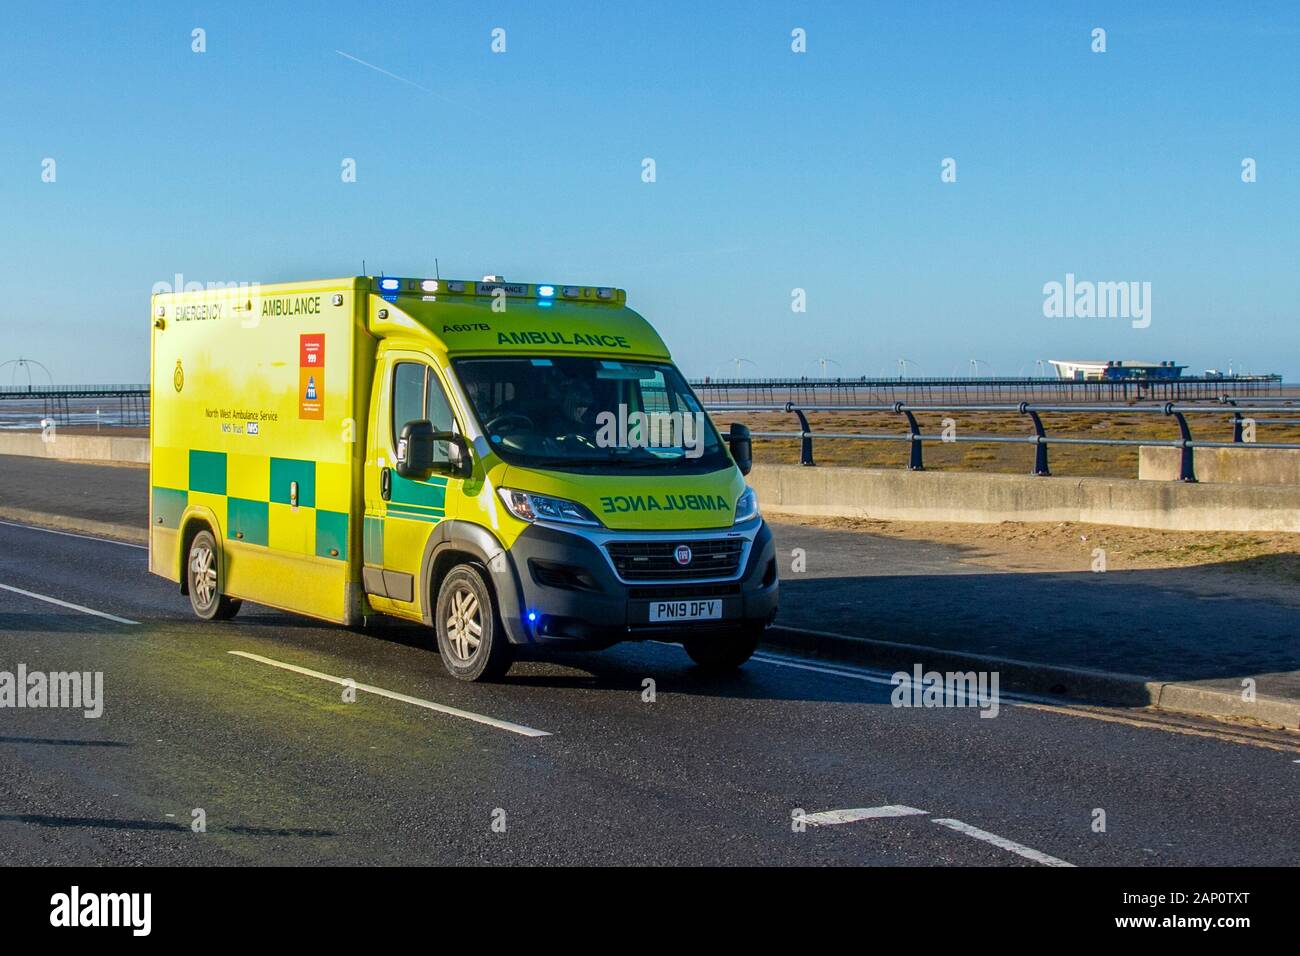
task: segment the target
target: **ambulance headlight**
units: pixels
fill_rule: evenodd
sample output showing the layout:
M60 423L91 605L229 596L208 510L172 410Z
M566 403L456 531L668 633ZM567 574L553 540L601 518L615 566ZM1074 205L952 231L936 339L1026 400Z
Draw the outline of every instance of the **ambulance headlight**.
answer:
M747 486L737 502L734 523L740 524L751 520L760 516L756 493L753 488Z
M539 520L595 526L600 526L600 522L591 511L578 502L503 487L499 492L501 499L510 513L521 520L532 523Z

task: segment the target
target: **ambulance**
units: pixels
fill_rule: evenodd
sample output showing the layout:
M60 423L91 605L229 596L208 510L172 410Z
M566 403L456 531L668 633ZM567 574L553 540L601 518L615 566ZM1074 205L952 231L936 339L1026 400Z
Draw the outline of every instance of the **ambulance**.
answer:
M734 423L723 436L710 421L653 327L626 305L625 291L610 287L372 276L158 294L152 302L149 570L178 583L202 620L230 619L243 600L360 629L375 615L390 615L428 625L446 671L462 680L503 676L520 646L588 650L644 638L679 643L699 666L716 672L736 668L749 658L778 607L778 574L772 537L746 479L753 454L748 430Z

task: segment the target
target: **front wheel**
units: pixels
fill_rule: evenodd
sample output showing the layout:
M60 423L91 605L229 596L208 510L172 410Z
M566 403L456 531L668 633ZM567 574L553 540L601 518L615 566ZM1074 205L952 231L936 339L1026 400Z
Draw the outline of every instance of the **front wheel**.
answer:
M747 662L757 648L763 630L762 626L748 625L737 631L720 633L685 639L684 644L685 651L697 665L710 672L724 672L734 670Z
M455 567L444 577L439 588L434 616L438 647L444 667L455 679L475 681L503 676L513 662L513 650L499 622L491 588L479 566L464 564Z
M194 612L202 620L223 620L231 618L239 611L242 601L221 594L225 583L222 579L220 557L215 540L209 531L204 530L197 533L191 542L187 558L187 587Z

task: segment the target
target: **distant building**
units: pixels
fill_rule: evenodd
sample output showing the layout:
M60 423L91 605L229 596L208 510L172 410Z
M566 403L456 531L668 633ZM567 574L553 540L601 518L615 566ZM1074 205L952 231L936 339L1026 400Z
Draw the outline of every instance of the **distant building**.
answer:
M1114 381L1139 379L1154 380L1178 379L1187 365L1177 365L1173 361L1151 362L1135 360L1081 361L1061 360L1049 360L1050 364L1055 367L1061 379L1081 381Z

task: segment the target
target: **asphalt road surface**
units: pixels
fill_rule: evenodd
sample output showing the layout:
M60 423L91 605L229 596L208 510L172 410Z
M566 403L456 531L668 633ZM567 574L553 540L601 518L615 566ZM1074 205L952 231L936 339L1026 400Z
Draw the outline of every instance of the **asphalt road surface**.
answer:
M1060 864L1300 864L1300 756L1291 737L1228 738L1210 724L1004 702L996 718L982 718L977 708L893 708L886 676L762 653L731 679L706 678L673 645L626 645L598 654L523 661L500 684L466 685L445 677L427 631L404 624L353 631L246 604L231 623L199 623L173 585L145 573L145 550L129 545L4 524L0 526L0 670L103 672L102 716L87 719L79 708L0 708L0 864L477 863L1056 865ZM356 699L330 678L357 681Z

